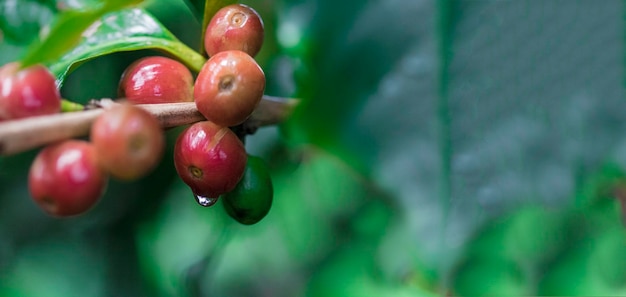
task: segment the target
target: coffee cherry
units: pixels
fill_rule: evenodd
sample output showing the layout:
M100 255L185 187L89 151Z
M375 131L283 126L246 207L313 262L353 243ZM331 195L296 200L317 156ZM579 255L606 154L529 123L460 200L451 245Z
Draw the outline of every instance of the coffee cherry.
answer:
M18 63L15 62L4 65L0 70L0 121L5 120L22 118L56 113L60 112L61 101L59 89L56 86L55 77L42 65L34 65L21 70Z
M202 68L196 80L194 88L194 96L197 108L206 118L222 126L236 126L247 119L261 100L265 87L265 76L262 70L253 58L241 51L232 50L218 53L209 59Z
M183 181L190 187L198 202L203 206L211 206L221 194L231 191L237 185L243 174L246 164L247 156L243 144L231 130L208 121L204 121L193 124L182 132L177 139L174 150L174 161L177 172Z
M212 56L219 52L229 50L240 50L245 52L251 56L255 56L261 48L264 36L264 26L261 18L255 10L248 6L241 4L233 4L222 8L214 15L207 27L205 34L205 49L209 56Z
M222 203L228 215L240 223L246 225L256 224L267 215L271 207L273 198L273 188L270 174L263 160L260 158L248 155L248 159L243 177L233 190L221 196Z
M89 210L99 201L105 190L108 178L99 166L95 149L89 142L78 140L67 140L49 146L41 150L32 163L29 174L29 190L34 201L47 213L54 216L71 216L80 214Z
M124 180L132 180L142 177L154 168L162 158L165 142L162 129L157 119L142 108L128 104L121 104L105 111L95 120L91 128L90 137L98 155L101 167L110 173L113 177Z
M169 58L156 56L142 58L136 61L127 67L120 80L118 92L120 97L125 97L130 102L134 104L165 103L184 102L193 102L193 77L189 69L179 62Z

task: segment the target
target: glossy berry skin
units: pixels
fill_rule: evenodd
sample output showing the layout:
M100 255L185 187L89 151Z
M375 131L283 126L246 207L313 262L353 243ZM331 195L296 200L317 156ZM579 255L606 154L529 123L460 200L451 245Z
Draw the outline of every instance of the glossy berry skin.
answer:
M273 189L271 177L266 165L262 159L254 156L249 156L244 174L241 180L233 190L221 196L221 200L228 215L240 223L246 225L256 224L267 215L271 207L273 199Z
M246 165L247 157L244 146L234 133L228 128L220 126L208 121L204 121L193 124L182 132L177 139L174 150L174 163L178 174L181 178L191 189L195 196L209 198L216 198L234 188L242 177Z
M28 179L30 193L35 202L48 214L61 217L77 215L85 212L92 208L99 200L105 191L108 177L99 166L95 149L89 142L78 140L67 140L49 146L41 150L34 160L31 166Z
M219 52L229 50L238 50L243 51L254 57L260 50L263 43L264 35L264 26L260 15L251 7L241 4L234 4L223 7L212 18L206 29L204 42L206 51L209 56L213 56Z
M188 68L178 61L169 58L158 56L151 56L139 59L127 67L120 80L118 92L120 97L125 98L130 102L134 104L166 103L185 102L193 102L193 77Z
M6 120L23 118L42 115L52 114L60 112L61 102L60 92L56 86L55 78L43 65L34 65L20 70L19 65L15 62L4 65L0 70L0 121Z
M95 121L91 128L90 138L95 148L99 158L100 166L110 173L113 177L123 180L135 180L145 175L153 169L160 161L164 151L165 141L162 129L158 120L144 109L130 104L121 104L104 111Z
M248 118L261 100L265 87L265 75L261 68L252 57L241 51L234 50L221 52L210 58L202 68L196 80L194 88L194 96L197 108L206 118L222 126L234 126L242 123Z

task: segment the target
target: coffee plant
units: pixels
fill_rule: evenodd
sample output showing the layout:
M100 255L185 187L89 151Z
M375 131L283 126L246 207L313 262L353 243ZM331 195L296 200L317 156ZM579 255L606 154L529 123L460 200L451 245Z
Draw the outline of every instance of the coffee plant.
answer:
M622 1L485 1L173 0L0 0L0 296L417 296L626 296L626 148L623 93L624 11Z
M45 211L57 216L68 216L81 214L91 208L104 192L108 175L123 180L135 180L146 175L160 162L164 147L164 135L156 114L152 114L135 104L160 104L184 102L193 102L205 119L182 132L176 145L173 159L178 173L183 181L189 185L200 206L212 206L220 196L233 190L243 175L247 157L243 143L247 131L259 127L239 127L239 137L228 128L241 125L250 117L262 98L265 87L265 74L252 56L259 52L263 39L263 21L252 7L240 4L232 4L218 10L205 29L205 50L210 56L207 62L200 53L187 48L172 36L169 54L175 58L152 56L141 58L129 65L121 77L118 89L120 98L106 103L94 102L95 107L104 109L90 124L90 143L72 142L62 145L55 143L42 151L31 168L29 186L32 196ZM46 59L60 58L40 53L49 41L63 32L63 23L59 23L23 60L5 64L0 71L0 100L3 109L2 120L12 120L66 112L80 113L80 104L70 102L65 103L72 108L61 109L60 86L73 64L103 54L109 54L123 49L111 48L86 51L80 60L72 60L63 54L73 56L72 47L58 53L61 59L66 61L65 69L55 77L45 65ZM131 8L138 3L119 1L107 1L101 9L78 16L66 13L66 23L72 23L91 18L92 23L85 31L99 30L99 17L112 18L119 16L118 10L131 9L131 14L124 16L131 21L136 17L151 18L147 13ZM196 67L202 66L195 81L183 58L184 53L194 55L193 62ZM137 49L152 48L153 41L143 40L133 44ZM47 118L48 124L54 128L55 118ZM28 121L13 122L28 127ZM209 18L211 11L206 10L204 16ZM80 50L80 42L74 47ZM262 212L267 213L264 205ZM70 45L72 40L66 37ZM181 47L186 51L176 50Z

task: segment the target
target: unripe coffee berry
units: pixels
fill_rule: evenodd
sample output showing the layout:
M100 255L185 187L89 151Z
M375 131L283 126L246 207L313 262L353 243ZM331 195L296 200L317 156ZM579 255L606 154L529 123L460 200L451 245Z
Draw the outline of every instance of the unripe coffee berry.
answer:
M241 51L233 50L217 53L208 60L201 70L196 80L194 88L194 96L197 108L206 118L222 126L234 126L242 123L248 118L261 100L265 87L265 75L261 68L251 56Z
M163 154L165 143L163 132L158 120L144 109L130 104L121 104L104 111L95 121L91 128L90 138L98 154L101 167L110 173L113 177L124 180L132 180L142 177L154 168L159 162Z
M250 225L255 224L264 218L268 213L271 207L273 199L273 189L271 177L267 167L262 159L254 156L249 156L244 174L241 180L233 190L221 196L222 203L228 215L240 223L246 225Z
M19 64L14 62L4 65L0 70L0 121L5 120L23 118L56 113L60 112L61 100L59 91L56 85L54 76L43 65L34 65L21 70L19 68Z
M261 18L257 12L251 7L241 4L233 4L224 7L215 14L208 25L205 34L205 49L209 56L213 56L219 52L229 50L241 50L254 57L260 50L263 42L264 34L264 26Z
M193 124L182 132L177 139L174 150L174 163L178 174L181 178L191 189L199 203L203 206L211 206L221 194L231 191L237 185L243 174L246 165L247 157L243 144L229 128L219 126L209 121L204 121Z
M119 96L125 98L130 102L134 104L167 103L184 102L193 102L193 77L188 68L178 61L169 58L158 56L151 56L142 58L129 65L122 75L119 85Z
M80 214L89 210L99 201L105 190L108 178L99 166L95 149L89 142L77 140L68 140L48 146L41 150L31 165L28 181L31 195L35 202L47 213L54 216L71 216Z

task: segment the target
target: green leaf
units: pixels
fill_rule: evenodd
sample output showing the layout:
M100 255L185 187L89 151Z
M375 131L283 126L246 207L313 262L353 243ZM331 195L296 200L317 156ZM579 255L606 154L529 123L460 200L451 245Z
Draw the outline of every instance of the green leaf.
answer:
M12 43L23 45L27 44L37 37L41 29L52 21L55 12L54 5L48 1L20 0L5 0L0 3L0 30L5 40Z
M488 256L486 257L475 257L462 261L456 272L452 288L455 296L526 296L533 295L529 280L525 276L520 266L511 260L495 257Z
M95 7L99 5L100 5L101 1L97 0L57 0L56 2L56 6L57 6L59 10L83 10L90 9L90 7Z
M96 22L82 35L80 43L73 49L48 66L61 82L72 69L84 62L97 57L117 52L147 49L157 49L165 52L179 59L196 72L200 70L205 61L202 56L181 42L149 13L141 9L136 8L113 12L106 15Z
M83 32L97 20L107 13L127 7L138 5L142 0L122 1L124 0L109 0L102 3L98 6L83 10L69 10L61 13L53 24L49 32L41 41L33 43L26 55L22 60L22 67L40 63L46 64L60 57L76 45L81 39Z
M205 0L184 0L185 3L192 12L195 17L199 20L202 20L204 13Z
M0 2L0 52L3 52L0 56L0 65L19 60L27 50L30 43L38 38L40 31L51 23L55 16L56 11L54 5L49 1L25 0L5 0Z
M624 254L626 250L626 239L623 232L623 228L617 226L610 230L596 230L592 233L580 234L578 242L572 242L570 248L562 252L545 270L539 283L537 295L586 296L624 296L626 292L626 265L626 258Z
M488 222L467 244L460 261L455 264L452 270L453 288L455 294L466 296L504 296L535 295L535 288L530 282L538 275L542 275L541 268L566 248L570 241L565 212L548 211L538 206L526 207ZM480 281L488 278L489 282Z
M520 208L513 213L504 215L487 223L485 227L468 243L465 255L470 256L497 256L515 261L524 265L537 265L562 249L567 243L566 212L549 211L536 206Z
M377 296L416 297L435 297L440 295L425 290L409 283L399 283L387 281L379 277L379 272L375 264L376 258L370 245L365 245L358 243L354 243L341 249L335 254L331 256L328 260L310 279L305 296L310 297L331 297L354 296L373 297Z

